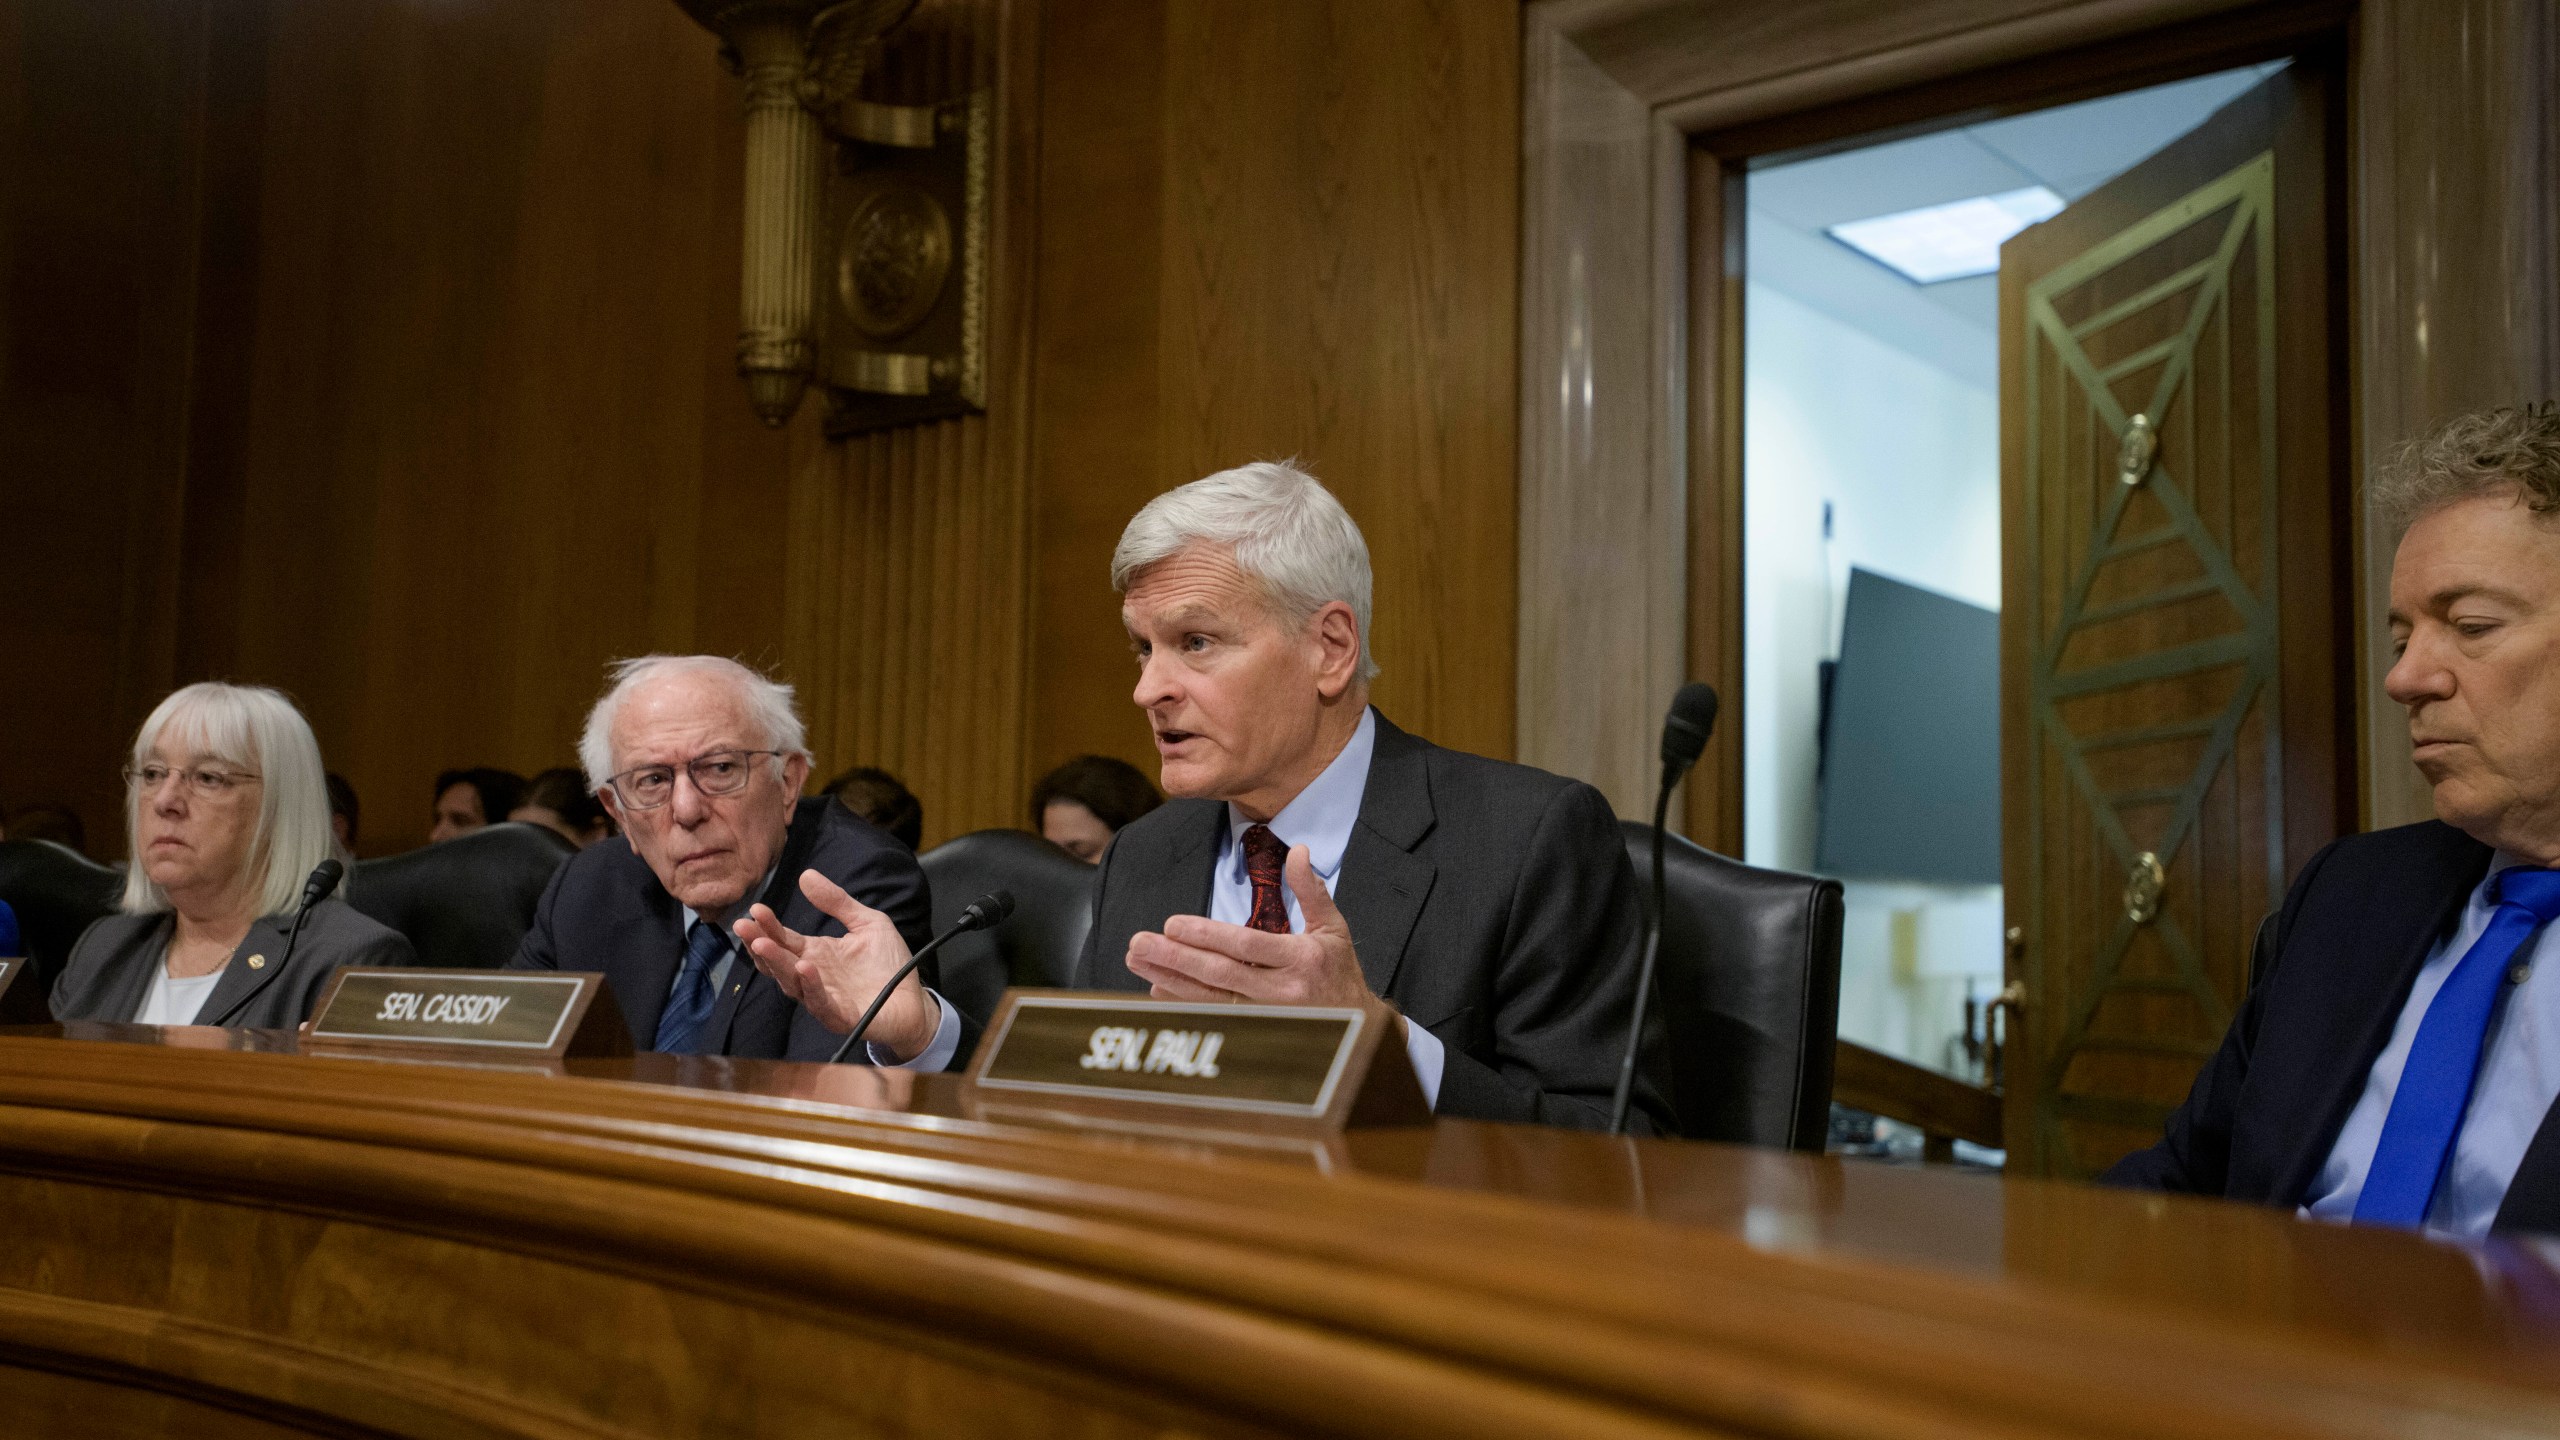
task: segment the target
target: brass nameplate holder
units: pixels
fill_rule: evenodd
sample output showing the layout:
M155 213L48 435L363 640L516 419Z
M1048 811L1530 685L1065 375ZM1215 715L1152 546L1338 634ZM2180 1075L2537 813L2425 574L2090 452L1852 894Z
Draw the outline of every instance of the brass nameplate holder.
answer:
M510 1054L548 1059L630 1055L629 1032L597 973L353 967L336 971L316 1010L304 1043L306 1049L445 1051L458 1057Z
M1164 1125L1322 1134L1353 1127L1428 1124L1431 1116L1399 1036L1359 1009L1183 1002L1055 990L1007 991L967 1077L963 1103L982 1113L1045 1109Z

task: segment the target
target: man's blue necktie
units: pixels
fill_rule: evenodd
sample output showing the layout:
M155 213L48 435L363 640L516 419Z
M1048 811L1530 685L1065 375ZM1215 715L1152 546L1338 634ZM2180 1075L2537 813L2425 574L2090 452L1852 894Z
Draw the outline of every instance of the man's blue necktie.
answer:
M715 1007L716 997L712 982L712 969L728 948L728 940L717 924L697 918L690 929L681 970L659 1022L652 1049L662 1053L692 1054L700 1033Z
M2423 1222L2458 1135L2473 1090L2486 1031L2515 953L2544 925L2560 915L2560 871L2515 867L2499 873L2490 892L2497 908L2479 938L2455 966L2429 1005L2409 1051L2353 1216L2357 1222L2416 1227Z

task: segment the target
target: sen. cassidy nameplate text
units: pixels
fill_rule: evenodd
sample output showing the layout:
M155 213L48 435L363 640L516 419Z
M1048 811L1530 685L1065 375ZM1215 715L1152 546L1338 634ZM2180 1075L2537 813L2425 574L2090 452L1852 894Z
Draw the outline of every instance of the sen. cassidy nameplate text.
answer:
M1184 1002L1049 990L1008 991L968 1075L970 1092L980 1104L1018 1099L1082 1110L1102 1109L1170 1121L1188 1111L1203 1125L1277 1123L1292 1128L1427 1123L1429 1111L1395 1030L1360 1009Z
M601 975L581 972L507 972L462 969L348 968L337 971L313 1017L307 1040L316 1047L452 1047L460 1051L521 1053L548 1057L629 1054L629 1033L603 988Z

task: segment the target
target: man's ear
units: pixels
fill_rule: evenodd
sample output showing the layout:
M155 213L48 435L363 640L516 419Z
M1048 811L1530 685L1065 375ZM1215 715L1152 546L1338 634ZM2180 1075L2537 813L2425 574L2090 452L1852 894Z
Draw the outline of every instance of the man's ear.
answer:
M609 785L596 790L596 797L611 817L617 829L625 830L629 829L629 823L622 810L617 792Z
M1357 679L1364 643L1354 614L1347 602L1333 601L1321 608L1309 622L1309 633L1318 650L1317 682L1320 695L1327 701L1339 699Z
M808 777L810 766L809 758L802 754L793 754L785 757L783 778L787 795L797 798L801 795Z

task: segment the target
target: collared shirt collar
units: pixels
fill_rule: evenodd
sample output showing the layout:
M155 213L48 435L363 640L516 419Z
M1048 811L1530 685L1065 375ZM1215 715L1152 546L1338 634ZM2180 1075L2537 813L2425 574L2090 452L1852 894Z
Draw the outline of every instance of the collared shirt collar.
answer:
M1306 845L1317 876L1330 888L1340 868L1360 812L1375 746L1376 711L1365 707L1352 737L1323 771L1267 823L1285 846ZM1222 848L1222 861L1232 868L1239 883L1243 880L1243 832L1256 823L1229 803L1227 843Z
M689 937L696 920L712 919L734 950L736 942L733 924L768 893L777 875L780 863L778 858L758 882L737 902L720 913L706 916L687 906L680 906L683 921L679 933L680 939Z

